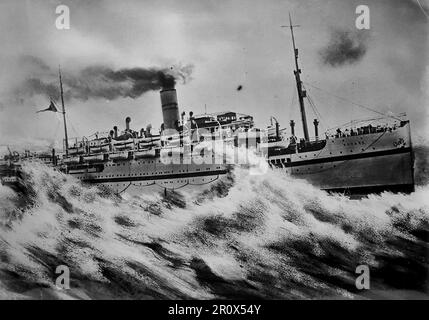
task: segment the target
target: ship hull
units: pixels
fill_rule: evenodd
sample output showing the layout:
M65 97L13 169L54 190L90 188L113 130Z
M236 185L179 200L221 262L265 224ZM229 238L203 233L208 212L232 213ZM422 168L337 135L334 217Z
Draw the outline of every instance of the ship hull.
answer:
M413 157L411 149L404 149L397 153L391 154L382 152L373 154L367 157L360 158L344 159L338 158L333 161L323 161L305 165L301 165L286 169L293 177L305 179L313 185L325 190L340 192L348 192L353 194L376 193L383 191L406 192L410 192L414 191L413 167Z

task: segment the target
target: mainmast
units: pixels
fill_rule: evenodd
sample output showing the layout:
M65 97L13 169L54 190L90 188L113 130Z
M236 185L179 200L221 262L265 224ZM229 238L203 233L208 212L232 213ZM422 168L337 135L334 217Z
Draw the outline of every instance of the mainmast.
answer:
M291 31L293 47L294 52L295 64L295 68L294 72L297 88L299 100L302 123L303 127L304 137L306 141L309 141L308 129L307 124L305 109L304 103L304 99L306 96L306 91L302 89L302 82L300 78L301 69L299 68L298 61L298 49L296 48L293 30L294 27L298 27L298 25L293 25L292 22L291 17L289 12L289 20L290 24L289 26ZM286 27L288 26L284 26L282 27Z
M62 106L62 111L64 124L65 138L65 148L66 156L68 156L68 137L66 119L66 115L64 102L63 89L62 81L61 70L59 66L59 72L60 90Z

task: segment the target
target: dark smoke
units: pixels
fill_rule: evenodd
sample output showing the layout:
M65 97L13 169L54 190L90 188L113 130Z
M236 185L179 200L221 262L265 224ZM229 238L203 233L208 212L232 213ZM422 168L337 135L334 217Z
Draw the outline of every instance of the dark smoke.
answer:
M362 59L367 50L366 39L367 41L366 32L362 31L354 31L354 32L342 30L333 30L331 34L330 40L326 47L322 48L319 52L322 62L327 65L334 67L344 66L343 65L356 63Z
M98 65L87 67L79 71L69 72L65 69L62 73L64 92L64 96L66 100L75 99L83 101L90 99L105 99L112 100L120 98L130 98L135 99L149 91L175 87L176 82L185 83L190 80L193 69L193 65L177 66L166 68L127 68L115 70L107 66ZM59 98L59 82L57 72L50 68L37 71L37 77L33 74L24 81L14 93L17 98L30 97L37 95L43 95L57 99Z

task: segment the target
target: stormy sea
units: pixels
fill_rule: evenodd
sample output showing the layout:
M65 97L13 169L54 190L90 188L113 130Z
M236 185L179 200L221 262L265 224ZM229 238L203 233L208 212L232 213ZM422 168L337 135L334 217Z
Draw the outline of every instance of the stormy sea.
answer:
M246 168L235 168L227 182L222 182L194 197L173 192L144 195L139 197L119 196L105 188L87 185L41 164L25 165L25 187L23 192L16 192L5 186L0 186L0 299L280 299L429 299L429 176L427 170L428 146L416 146L416 191L410 195L385 193L355 200L340 194L329 194L288 175L270 171L263 175L251 175ZM370 271L370 290L358 290L355 284L358 265L367 265ZM57 266L68 266L70 273L70 289L60 290L55 286Z

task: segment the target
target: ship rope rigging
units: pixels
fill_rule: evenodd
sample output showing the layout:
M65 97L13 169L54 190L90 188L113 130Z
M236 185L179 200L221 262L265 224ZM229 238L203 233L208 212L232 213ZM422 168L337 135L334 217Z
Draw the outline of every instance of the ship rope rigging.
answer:
M291 97L292 95L291 102L289 108L289 119L293 119L292 118L294 107L295 102L297 93L296 94L296 90L293 86L292 88L292 92Z
M362 105L364 104L357 103L343 97L339 96L312 84L308 82L305 82L305 84L315 89L325 93L334 97L341 101L349 103L353 105L364 109L378 114L383 116L384 117L389 117L399 121L402 120L392 115L381 112L374 109L368 106Z
M308 89L304 86L303 86L306 92L307 92L306 96L309 103L316 117L317 118L319 119L322 126L326 129L328 128L329 124L319 111L309 93Z
M79 134L75 127L74 127L73 123L70 119L70 118L67 117L68 121L68 124L69 122L71 128L73 131L75 136L78 136Z
M53 139L54 141L57 140L58 134L61 124L61 120L58 119L54 132L53 137L55 138Z

